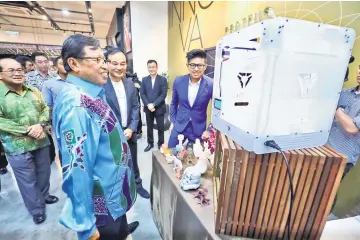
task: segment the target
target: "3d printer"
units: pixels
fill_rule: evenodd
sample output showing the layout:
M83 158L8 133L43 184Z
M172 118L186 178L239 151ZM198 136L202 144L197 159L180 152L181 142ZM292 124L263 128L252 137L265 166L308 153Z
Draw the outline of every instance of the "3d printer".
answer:
M300 20L280 17L263 21L221 38L216 47L212 118L212 122L215 127L246 149L259 154L277 151L264 145L267 140L274 140L284 150L297 149L324 145L327 141L351 53L355 39L355 31L348 28Z

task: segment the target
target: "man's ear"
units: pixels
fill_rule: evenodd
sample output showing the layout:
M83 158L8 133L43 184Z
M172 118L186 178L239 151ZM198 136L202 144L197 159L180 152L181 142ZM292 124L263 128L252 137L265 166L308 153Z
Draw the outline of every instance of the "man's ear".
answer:
M68 58L67 61L68 64L71 69L71 71L73 71L77 73L78 73L80 69L80 65L77 59L73 58Z

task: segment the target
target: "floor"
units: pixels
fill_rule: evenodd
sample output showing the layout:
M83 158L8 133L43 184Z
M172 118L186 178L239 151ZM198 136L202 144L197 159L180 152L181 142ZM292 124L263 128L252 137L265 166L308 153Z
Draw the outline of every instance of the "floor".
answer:
M0 209L0 239L3 240L58 240L68 240L77 239L75 234L58 223L58 219L61 212L65 197L61 189L61 180L59 171L57 165L53 163L51 178L51 189L50 193L59 197L60 201L56 204L47 206L47 220L43 224L37 225L33 223L32 218L27 211L24 205L15 180L12 170L8 167L9 172L1 176ZM140 226L131 236L133 240L162 240L153 221L150 206L150 201L142 198L138 197L134 206L127 214L129 223L135 220L140 222ZM151 157L151 152L144 153L143 149L147 146L146 134L138 141L138 160L144 188L149 191L150 185L150 180L152 168ZM155 129L154 133L155 141L157 141L157 133ZM165 139L168 139L169 133L165 132ZM146 132L146 127L143 128L145 134Z

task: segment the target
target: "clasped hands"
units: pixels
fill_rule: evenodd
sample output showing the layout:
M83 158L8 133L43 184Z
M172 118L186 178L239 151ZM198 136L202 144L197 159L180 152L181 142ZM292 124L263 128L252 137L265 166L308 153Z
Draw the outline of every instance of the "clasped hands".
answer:
M151 103L146 106L148 107L149 111L154 112L155 110L155 108L154 104Z
M29 127L28 126L27 132L28 132L27 134L32 137L36 139L41 139L45 138L45 133L43 128L40 124L37 124L33 125Z

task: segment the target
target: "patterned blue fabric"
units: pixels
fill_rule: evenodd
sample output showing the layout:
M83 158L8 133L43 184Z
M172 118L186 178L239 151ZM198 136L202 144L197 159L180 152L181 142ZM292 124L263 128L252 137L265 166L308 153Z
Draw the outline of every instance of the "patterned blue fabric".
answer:
M360 133L352 134L346 133L338 121L335 118L330 132L328 141L328 145L335 149L337 151L347 156L348 158L348 163L351 163L355 165L360 153ZM360 94L356 94L357 88L349 88L342 90L338 104L338 106L343 108L345 113L351 117L356 126L360 129Z
M67 75L67 83L59 94L53 110L53 126L62 157L63 177L63 190L68 196L60 220L63 225L77 232L80 240L87 239L94 234L97 225L106 225L105 219L110 215L115 220L127 212L133 205L136 199L136 187L132 167L132 162L129 147L120 125L114 114L104 99L104 88L71 75Z

